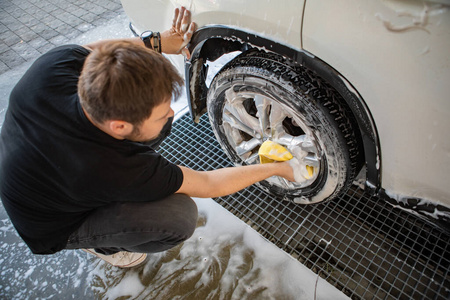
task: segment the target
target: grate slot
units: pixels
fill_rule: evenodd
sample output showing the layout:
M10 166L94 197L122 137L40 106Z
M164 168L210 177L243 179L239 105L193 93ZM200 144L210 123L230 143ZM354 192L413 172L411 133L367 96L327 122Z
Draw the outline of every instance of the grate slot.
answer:
M369 195L355 185L346 194L328 203L308 206L302 206L281 200L253 186L252 186L236 194L215 199L221 205L257 231L268 240L286 252L353 299L450 299L450 242L448 233L416 216L394 207L381 198ZM202 117L200 123L195 126L186 114L175 123L171 134L161 146L160 152L172 162L198 170L210 170L222 167L232 166L215 139L206 115Z

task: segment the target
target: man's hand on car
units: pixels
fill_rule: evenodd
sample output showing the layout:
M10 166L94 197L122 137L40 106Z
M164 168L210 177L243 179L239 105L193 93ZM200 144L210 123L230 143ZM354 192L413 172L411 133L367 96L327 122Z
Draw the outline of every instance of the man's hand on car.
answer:
M184 7L176 8L175 10L173 22L171 28L161 33L161 47L164 53L169 54L182 54L189 59L190 57L190 53L186 46L189 42L195 30L196 24L191 21L191 12Z

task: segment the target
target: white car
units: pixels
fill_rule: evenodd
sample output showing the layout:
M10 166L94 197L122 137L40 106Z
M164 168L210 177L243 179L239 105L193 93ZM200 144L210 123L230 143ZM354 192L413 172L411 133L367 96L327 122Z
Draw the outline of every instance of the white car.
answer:
M189 61L172 61L185 73L192 118L197 122L202 114L208 113L213 130L223 149L235 164L258 164L258 148L267 139L285 146L301 161L306 180L300 183L291 183L276 176L260 184L264 189L297 203L308 204L330 200L346 190L362 169L366 188L375 193L384 193L399 201L402 207L415 210L429 216L450 221L450 2L446 0L421 1L411 0L362 0L358 1L292 0L279 1L241 0L142 1L122 0L123 7L138 32L146 30L161 31L171 26L174 8L184 6L191 10L198 28L189 46L192 55ZM240 53L219 71L211 82L207 82L209 64L227 53Z

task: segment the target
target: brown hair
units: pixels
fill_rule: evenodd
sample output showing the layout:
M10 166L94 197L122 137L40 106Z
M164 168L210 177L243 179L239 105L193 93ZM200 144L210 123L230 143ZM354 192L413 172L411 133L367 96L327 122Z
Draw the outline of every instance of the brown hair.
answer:
M153 108L174 96L176 99L180 94L183 80L171 63L159 53L141 46L125 41L107 43L91 52L86 59L78 83L78 92L82 106L95 122L102 123L108 120L122 120L138 126L146 119L150 117Z

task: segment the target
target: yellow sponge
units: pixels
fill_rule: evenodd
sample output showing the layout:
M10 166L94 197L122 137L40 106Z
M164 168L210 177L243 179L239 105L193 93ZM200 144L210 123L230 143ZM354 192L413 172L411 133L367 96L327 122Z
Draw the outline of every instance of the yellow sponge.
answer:
M267 163L271 163L275 161L287 161L293 158L292 154L284 147L280 145L279 144L269 140L266 140L260 147L259 151L258 152L260 159L261 164Z

